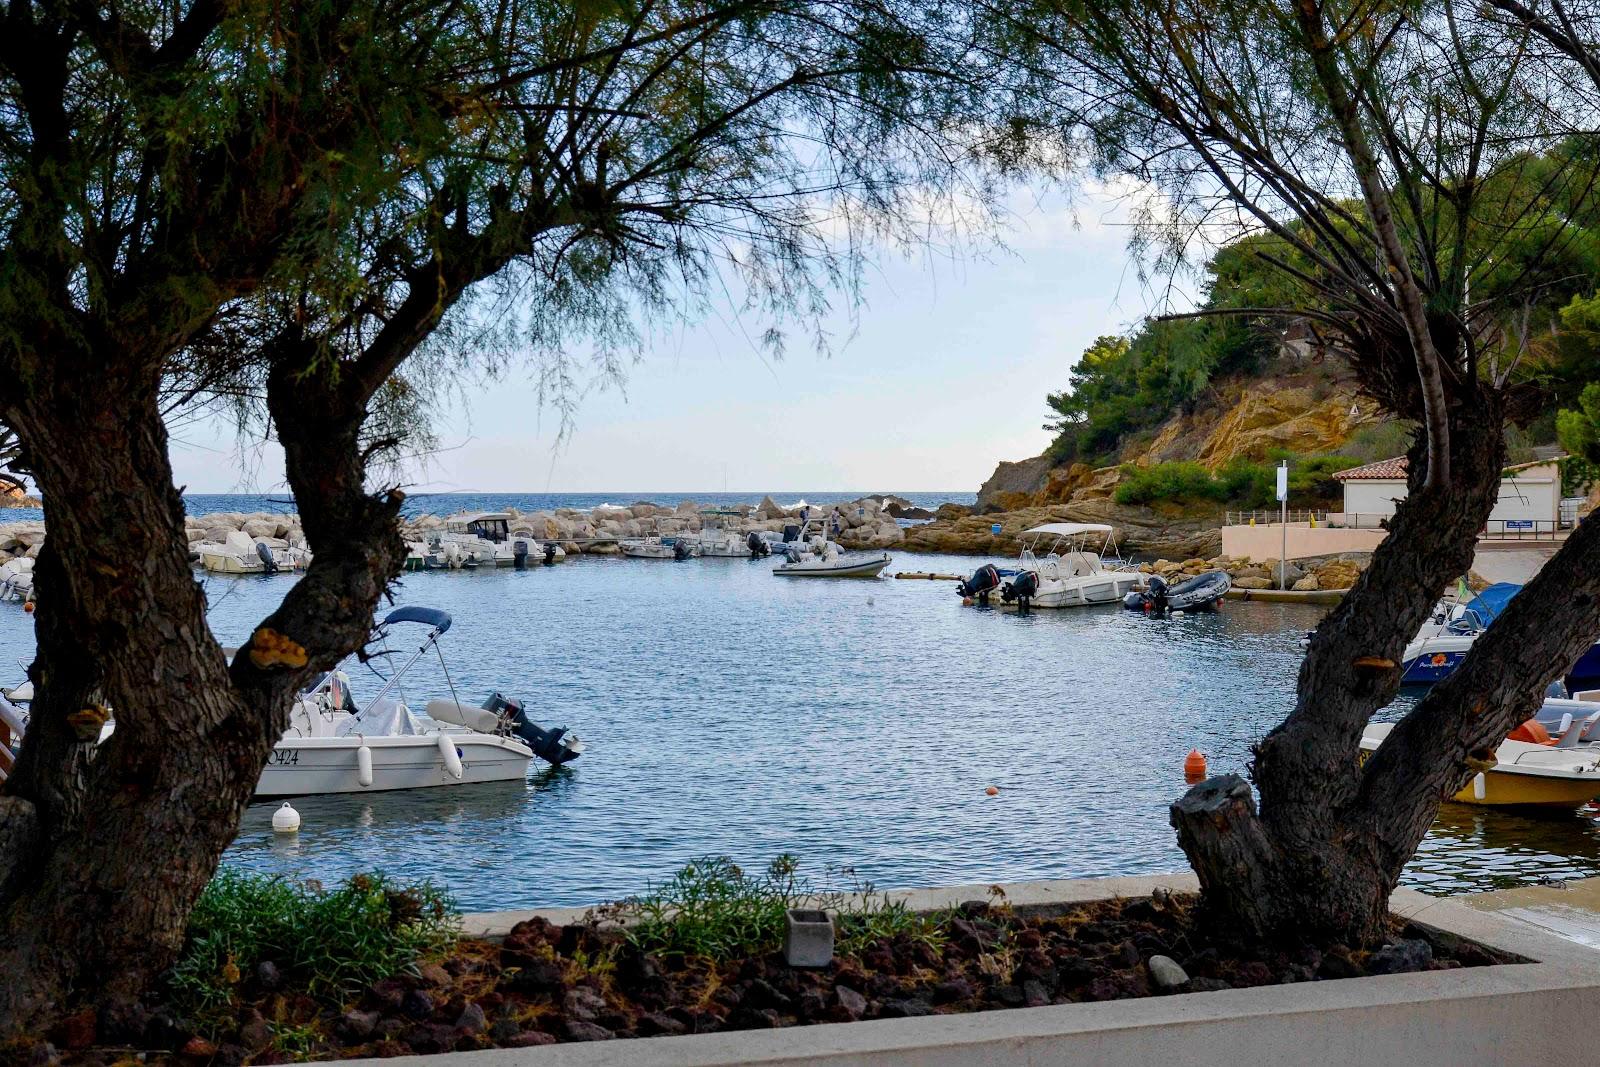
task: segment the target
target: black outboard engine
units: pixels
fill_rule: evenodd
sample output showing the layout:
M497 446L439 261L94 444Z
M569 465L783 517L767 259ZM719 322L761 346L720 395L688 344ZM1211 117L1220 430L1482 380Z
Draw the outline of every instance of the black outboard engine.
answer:
M783 529L783 535L782 539L785 544L797 541L800 535L800 526L797 524L786 524Z
M1124 606L1131 610L1142 610L1157 614L1164 614L1168 608L1168 584L1162 577L1152 574L1148 580L1146 589L1142 591L1134 590L1124 597Z
M771 551L769 542L756 531L752 531L748 534L746 542L750 553L750 559L761 559L770 555Z
M529 719L520 701L505 697L496 691L483 704L484 709L498 714L509 723L512 733L532 750L534 754L552 764L557 766L577 758L580 753L569 748L561 743L561 739L568 732L566 727L546 729L540 727Z
M513 546L513 561L515 570L524 570L527 566L529 547L527 541L522 539L517 539Z
M975 598L987 604L988 594L1000 585L1000 577L997 566L991 564L986 564L976 570L969 578L958 585L957 591L964 598Z
M673 548L673 555L675 560L680 562L692 558L693 554L693 548L684 538L679 538L674 541Z
M555 563L557 546L553 541L548 541L543 543L543 563L547 566L551 566Z
M258 557L262 560L265 574L275 574L280 570L273 556L272 550L263 542L257 541L255 546Z
M1020 606L1025 606L1038 593L1039 579L1037 572L1024 570L1017 574L1013 579L1002 591L1002 600L1009 604L1014 600L1018 602Z

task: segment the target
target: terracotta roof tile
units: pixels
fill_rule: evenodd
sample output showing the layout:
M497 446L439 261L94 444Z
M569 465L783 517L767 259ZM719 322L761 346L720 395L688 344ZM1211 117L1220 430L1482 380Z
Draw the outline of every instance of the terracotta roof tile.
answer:
M1376 462L1334 473L1333 477L1339 481L1358 480L1384 480L1405 479L1408 466L1407 457L1402 456Z

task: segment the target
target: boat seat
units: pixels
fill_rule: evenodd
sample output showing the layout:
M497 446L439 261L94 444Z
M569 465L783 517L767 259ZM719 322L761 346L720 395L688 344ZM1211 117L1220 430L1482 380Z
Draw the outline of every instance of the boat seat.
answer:
M1580 721L1573 722L1560 736L1556 742L1555 747L1560 748L1573 748L1600 723L1600 712L1597 712ZM1564 715L1564 720L1571 717Z
M423 711L428 717L438 721L466 727L480 733L494 733L498 729L500 720L498 714L478 707L464 705L454 700L443 698L436 698L429 701Z

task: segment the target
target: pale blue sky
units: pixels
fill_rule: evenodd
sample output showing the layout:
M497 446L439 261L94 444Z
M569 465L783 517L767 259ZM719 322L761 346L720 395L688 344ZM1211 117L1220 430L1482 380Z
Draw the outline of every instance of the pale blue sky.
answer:
M870 270L857 333L824 358L799 342L782 362L768 361L727 317L693 324L654 345L630 372L625 390L593 390L582 400L569 440L558 445L559 417L539 408L531 375L514 370L498 383L468 389L466 410L447 411L437 425L442 451L412 477L414 491L517 491L974 490L999 461L1036 455L1046 444L1044 395L1065 386L1069 368L1096 335L1125 331L1156 304L1127 255L1126 204L1102 192L1078 196L1075 210L1059 197L1017 192L1007 250L952 260L884 253ZM192 492L283 491L281 460L270 444L241 457L226 427L186 427L174 447L175 477Z

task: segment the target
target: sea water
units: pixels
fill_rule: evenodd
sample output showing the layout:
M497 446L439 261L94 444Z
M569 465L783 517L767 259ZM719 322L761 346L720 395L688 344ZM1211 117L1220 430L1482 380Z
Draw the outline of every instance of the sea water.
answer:
M573 728L589 747L578 761L557 771L536 763L524 782L295 799L304 821L297 836L271 832L272 804L250 808L225 863L328 883L370 869L443 882L468 909L587 904L638 892L698 855L726 854L754 868L787 851L812 871L845 866L883 887L1169 872L1185 867L1167 820L1167 805L1183 792L1182 761L1192 747L1207 754L1212 772L1244 772L1251 748L1291 707L1303 635L1320 611L1297 605L1228 602L1220 612L1157 620L1114 607L1021 613L961 604L949 580L789 580L772 575L772 560L643 560L587 556L548 567L404 574L395 601L446 609L456 621L441 641L445 667L431 654L405 677L404 696L413 707L450 693L475 704L494 690L525 699L536 722ZM1448 804L1405 879L1434 893L1600 874L1600 832L1588 815L1539 820ZM203 577L213 627L224 644L241 644L295 581L294 577ZM19 664L32 654L31 620L15 604L0 604L0 642ZM980 559L900 553L891 569L968 574ZM393 660L350 669L357 700L376 692ZM396 653L414 651L425 631L404 625L388 638Z

